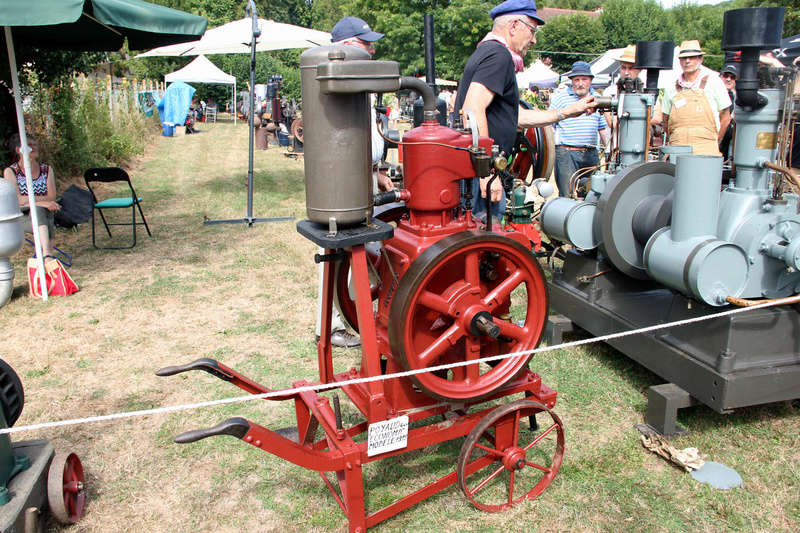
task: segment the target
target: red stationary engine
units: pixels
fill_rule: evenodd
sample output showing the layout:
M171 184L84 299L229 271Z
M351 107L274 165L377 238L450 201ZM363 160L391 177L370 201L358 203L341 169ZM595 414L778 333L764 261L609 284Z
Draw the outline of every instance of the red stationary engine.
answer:
M547 306L546 282L541 269L531 253L529 239L517 231L482 231L461 204L461 181L477 174L475 160L490 160L491 139L482 136L474 147L470 136L429 120L403 137L405 190L400 194L406 199L405 206L394 208L377 215L378 219L396 224L393 237L383 243L382 248L369 248L368 257L372 265L372 292L377 304L376 314L378 349L387 362L386 372L426 368L534 348L538 343L546 322ZM415 385L430 396L446 400L473 401L489 396L526 367L529 357L502 359L496 363L456 367L451 370L414 375L412 379ZM356 326L357 321L346 268L339 268L337 279L337 296L343 313L350 324Z
M485 231L471 218L472 198L461 196L461 183L491 173L491 139L473 137L436 124L433 90L416 78L400 78L397 63L372 61L364 50L338 45L307 50L300 59L303 88L307 220L298 222L297 230L325 251L315 258L323 263L320 332L318 347L319 382L295 381L292 389L274 391L209 358L159 370L165 376L200 369L252 393L268 393L271 400L294 400L296 426L273 431L243 417L233 417L211 428L188 431L175 438L180 443L221 435L233 436L305 468L318 471L348 520L350 532L360 532L455 484L475 507L494 513L540 495L556 476L563 459L565 442L563 424L553 410L557 393L526 367L531 355L506 355L536 347L544 328L548 304L544 275L531 252L529 240L517 231ZM426 122L403 139L405 188L393 197L404 202L373 217L368 93L411 88L423 94ZM362 465L460 438L464 439L453 471L379 509L367 509ZM333 300L361 337L361 360L359 365L336 374L330 338ZM330 399L317 393L321 390L342 390L364 419L345 428L337 393ZM498 405L492 401L517 396L521 398ZM536 415L547 421L539 427ZM477 362L495 355L497 360ZM325 472L335 473L333 483Z

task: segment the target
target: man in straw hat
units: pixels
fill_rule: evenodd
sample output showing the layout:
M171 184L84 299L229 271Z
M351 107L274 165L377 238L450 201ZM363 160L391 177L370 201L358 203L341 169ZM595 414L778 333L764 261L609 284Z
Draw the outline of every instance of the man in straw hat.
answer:
M616 59L619 66L619 80L627 78L639 78L644 82L646 81L642 75L643 69L635 68L636 45L632 44L625 47ZM611 112L604 112L607 123L616 131L618 124L617 116L612 116ZM612 84L603 91L603 96L616 96L619 90L616 82ZM610 136L610 144L607 148L612 150L617 148L615 136ZM624 111L620 109L618 115Z
M507 0L492 9L489 13L494 22L491 32L484 37L466 63L454 108L456 114L463 109L463 120L467 120L467 109L474 113L479 135L490 136L505 154L509 155L516 139L517 127L525 128L545 126L571 116L577 116L594 109L595 105L593 96L583 99L566 109L554 110L529 110L520 107L516 73L524 69L523 58L532 44L536 43L535 34L544 21L537 13L535 0ZM485 214L485 205L481 197L486 197L487 177L473 183L473 215L482 218ZM494 179L491 188L491 199L495 203L492 215L498 219L505 212L505 194L499 179Z
M641 77L642 69L635 67L636 45L632 44L625 47L621 53L616 59L619 66L619 79L628 78L634 78ZM614 83L607 88L604 92L604 96L612 96L616 95L618 91L616 83ZM643 83L646 80L642 79Z
M662 106L664 129L667 131L670 145L691 145L695 154L720 156L719 144L731 120L729 108L731 104L728 92L719 76L702 65L703 54L698 40L689 40L681 43L678 56L682 72L675 82L665 89Z

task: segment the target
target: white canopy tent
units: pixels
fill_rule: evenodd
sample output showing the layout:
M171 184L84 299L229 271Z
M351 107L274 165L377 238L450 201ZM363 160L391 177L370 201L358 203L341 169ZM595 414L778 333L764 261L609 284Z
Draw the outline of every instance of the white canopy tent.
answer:
M181 56L212 54L251 53L251 42L253 34L253 21L249 16L206 31L200 40L191 42L159 47L138 55L134 58L148 57ZM298 48L308 48L328 44L332 41L330 33L264 19L258 18L258 27L260 31L256 43L256 52ZM234 120L236 123L236 92L234 86ZM180 77L182 81L190 81Z
M250 67L249 142L248 159L247 214L243 219L217 220L206 220L203 225L226 223L247 223L250 227L256 222L278 220L289 220L295 217L254 218L253 213L253 156L254 130L253 126L256 52L298 48L309 48L331 43L330 33L258 18L254 0L248 0L246 18L228 23L207 31L200 40L181 45L160 47L134 57L177 56L211 54L250 53Z
M207 54L250 53L250 42L252 34L252 21L248 18L243 18L206 31L202 39L192 42L182 44L163 46L135 56L135 58L146 57L194 55ZM256 45L256 52L274 50L298 48L308 48L331 43L330 33L259 18L258 25L261 32Z
M436 86L445 87L453 87L457 86L457 81L448 80L440 78L435 78L434 83ZM418 76L419 79L425 81L425 76Z
M559 75L538 59L535 62L523 71L518 73L516 77L518 87L522 89L527 89L531 83L543 88L555 88L558 82Z
M177 81L213 84L221 84L232 85L233 95L232 102L234 102L234 123L236 123L237 118L235 110L236 94L236 80L235 76L230 75L221 70L203 55L197 55L199 56L181 69L165 75L165 81L168 83Z

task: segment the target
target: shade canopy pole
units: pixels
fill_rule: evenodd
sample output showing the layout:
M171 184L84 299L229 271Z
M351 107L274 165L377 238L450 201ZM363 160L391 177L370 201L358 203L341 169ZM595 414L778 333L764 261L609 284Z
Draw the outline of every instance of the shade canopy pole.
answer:
M4 29L7 47L17 119L21 145L21 149L24 166L24 171L29 200L30 215L32 226L37 264L38 277L43 301L48 301L48 294L45 276L44 258L39 235L39 226L34 189L31 176L32 172L29 155L31 151L27 141L21 97L21 90L18 77L13 41L10 27L5 25Z
M254 0L249 0L247 8L247 14L252 20L251 50L249 100L249 121L248 169L247 184L247 211L244 219L217 220L204 220L203 225L246 223L249 227L258 222L284 221L295 220L294 216L262 218L254 218L253 213L253 184L254 152L254 128L255 94L254 89L256 77L255 71L256 65L256 51L257 39L261 33L258 23L258 17Z

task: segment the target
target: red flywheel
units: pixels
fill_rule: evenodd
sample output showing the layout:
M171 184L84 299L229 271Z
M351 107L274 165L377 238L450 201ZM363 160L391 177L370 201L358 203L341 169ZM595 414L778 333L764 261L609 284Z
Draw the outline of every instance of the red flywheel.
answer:
M401 280L391 305L389 321L389 339L392 352L407 369L422 369L450 363L461 362L535 348L538 344L546 323L548 303L545 277L538 263L529 250L511 238L490 232L468 231L445 237L423 252L412 264ZM489 396L525 368L531 356L505 358L492 364L480 363L411 376L416 385L434 397L451 400L476 400Z

